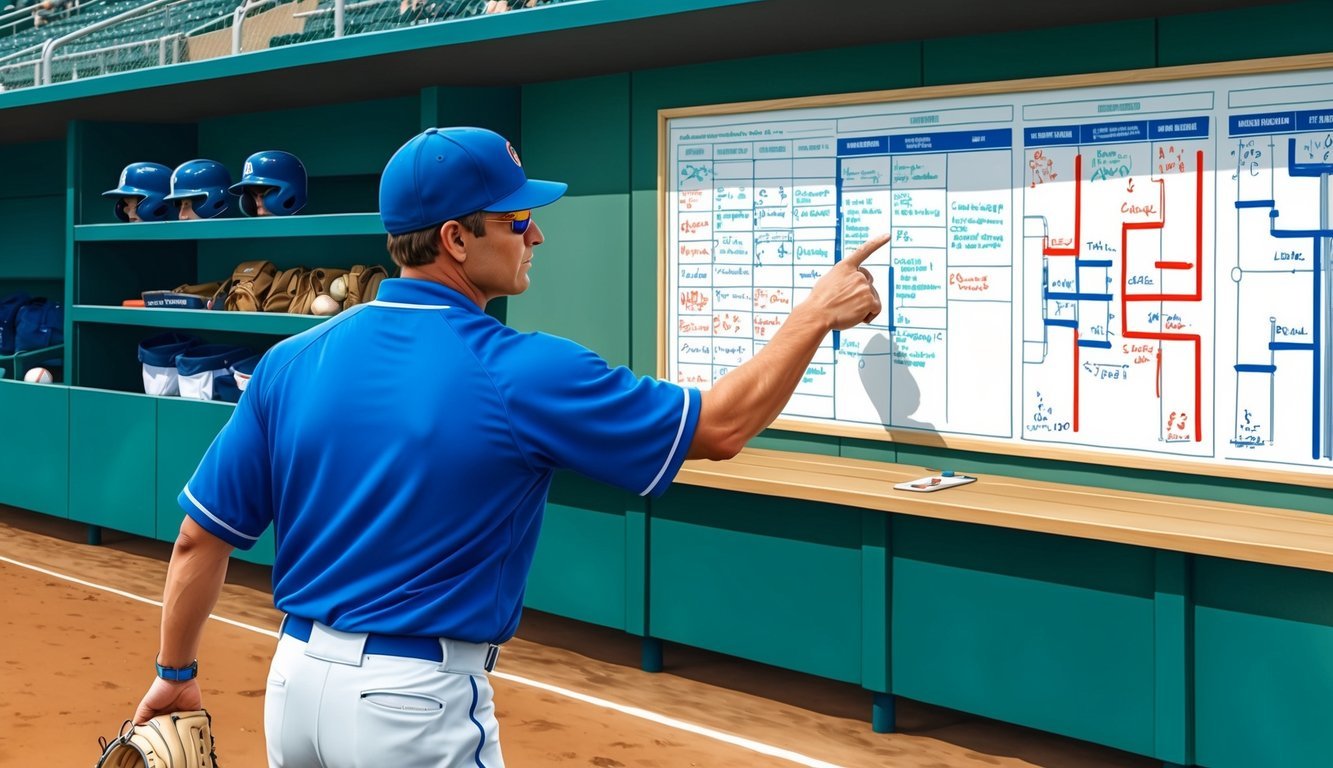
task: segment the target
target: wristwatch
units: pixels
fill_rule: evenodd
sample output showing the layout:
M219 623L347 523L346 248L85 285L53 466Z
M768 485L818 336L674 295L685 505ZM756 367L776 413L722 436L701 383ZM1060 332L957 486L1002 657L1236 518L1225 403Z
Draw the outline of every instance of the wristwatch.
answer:
M187 666L178 668L167 667L155 662L156 671L159 678L170 681L181 682L191 680L196 678L198 674L198 663L196 659Z

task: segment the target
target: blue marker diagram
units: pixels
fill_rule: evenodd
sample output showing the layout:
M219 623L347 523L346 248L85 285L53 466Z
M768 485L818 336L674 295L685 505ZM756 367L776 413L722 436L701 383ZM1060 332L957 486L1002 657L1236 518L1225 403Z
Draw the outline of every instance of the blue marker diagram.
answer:
M1234 195L1236 252L1229 277L1235 300L1227 307L1234 312L1237 340L1229 378L1234 406L1230 451L1236 458L1318 464L1333 459L1333 363L1329 350L1330 296L1333 291L1333 271L1330 267L1329 177L1333 172L1333 109L1232 115L1228 124Z

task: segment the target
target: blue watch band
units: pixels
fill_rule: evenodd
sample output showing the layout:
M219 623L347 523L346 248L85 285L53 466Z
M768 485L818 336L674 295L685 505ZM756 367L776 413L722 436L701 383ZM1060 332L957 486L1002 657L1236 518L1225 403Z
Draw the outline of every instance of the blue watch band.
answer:
M188 666L179 668L167 667L155 662L156 671L159 678L170 681L180 682L191 680L197 677L198 673L198 663L196 659Z

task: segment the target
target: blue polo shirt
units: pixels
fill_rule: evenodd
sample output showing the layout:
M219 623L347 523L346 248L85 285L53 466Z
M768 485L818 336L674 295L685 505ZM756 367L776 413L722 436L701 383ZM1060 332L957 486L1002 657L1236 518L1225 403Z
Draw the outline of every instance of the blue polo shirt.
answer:
M515 630L553 470L567 468L643 495L661 494L676 474L692 441L700 406L700 392L612 367L581 345L549 334L516 332L486 314L462 295L434 282L395 278L382 283L376 299L276 345L262 358L231 419L216 438L178 500L187 514L211 533L240 549L249 548L272 522L275 527L274 597L278 609L346 631L444 637L473 642L504 642Z

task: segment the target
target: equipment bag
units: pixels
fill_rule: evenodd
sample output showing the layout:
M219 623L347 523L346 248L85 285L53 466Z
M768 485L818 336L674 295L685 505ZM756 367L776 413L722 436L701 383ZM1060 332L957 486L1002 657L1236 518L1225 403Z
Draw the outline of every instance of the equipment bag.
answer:
M266 260L254 260L241 263L235 269L231 277L219 291L225 291L224 308L229 311L261 311L277 271L273 263ZM213 308L217 309L217 301L215 297Z
M19 310L26 304L32 301L31 297L25 290L0 298L0 356L12 355L16 352L17 332L17 323Z
M62 344L64 327L63 307L61 303L38 300L29 303L20 308L18 313L15 351L20 352L45 348Z
M215 400L215 379L224 376L231 378L229 367L234 363L251 355L251 351L243 347L221 344L210 344L193 347L177 357L176 363L180 384L180 393L183 398L203 400Z
M169 332L152 337L141 342L138 349L138 358L142 365L144 390L147 395L174 396L179 394L179 380L176 365L177 358L186 351L201 344L201 340L196 337L176 332Z
M383 266L377 265L370 266L354 265L345 277L345 281L347 288L347 294L343 304L343 309L349 309L358 304L367 303L375 299L381 282L387 278L387 271Z

